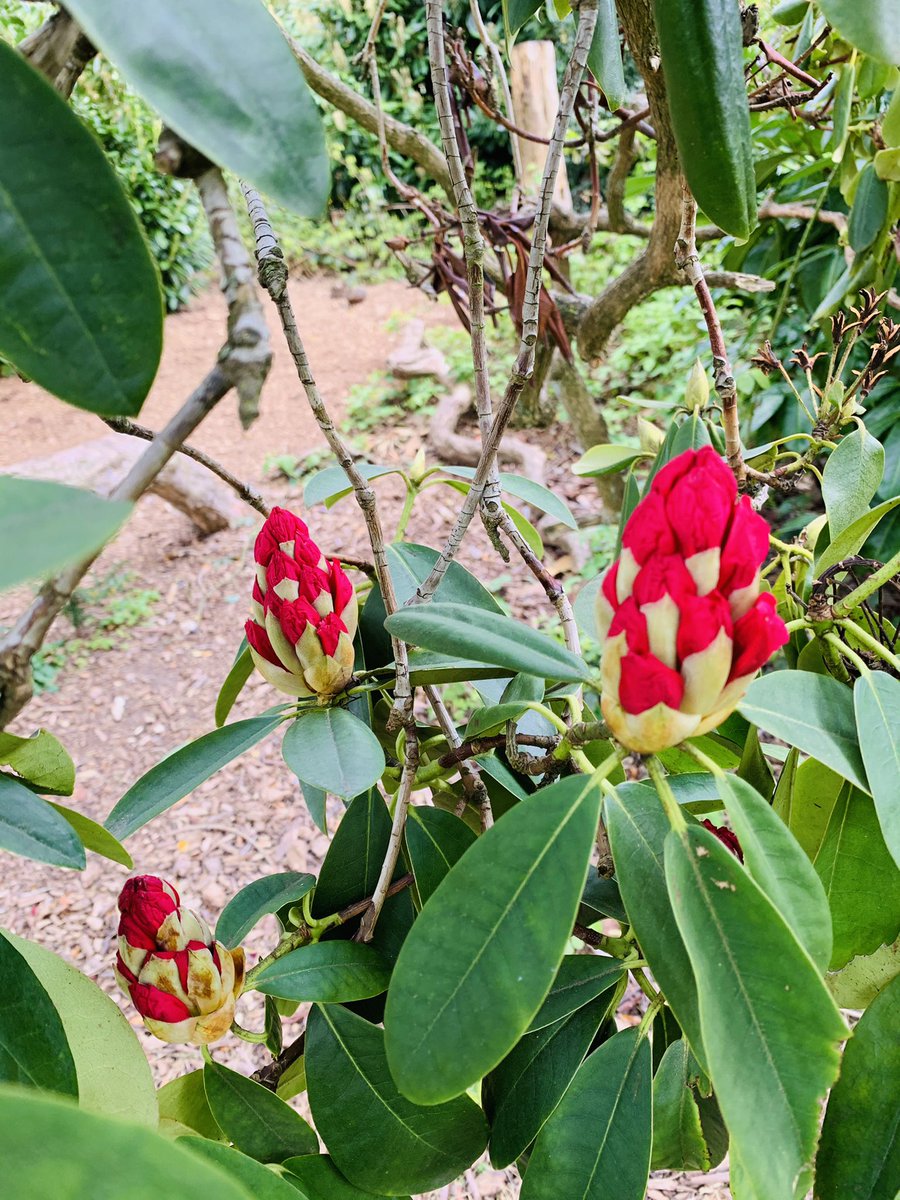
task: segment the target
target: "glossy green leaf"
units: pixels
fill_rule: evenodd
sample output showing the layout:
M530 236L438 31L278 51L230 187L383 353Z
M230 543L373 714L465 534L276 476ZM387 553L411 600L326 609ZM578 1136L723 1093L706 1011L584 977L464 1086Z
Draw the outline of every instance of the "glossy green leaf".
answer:
M445 877L414 924L398 958L388 995L385 1019L387 1056L400 1091L421 1104L434 1104L459 1094L501 1062L533 1019L550 988L569 939L585 879L599 813L599 789L583 778L568 778L519 803L473 845ZM479 921L471 921L471 896L479 896ZM478 1039L468 1036L473 1019L478 1024Z
M277 1082L276 1093L282 1100L288 1100L306 1091L305 1056L301 1055L282 1073ZM276 999L274 1003L282 1015L292 1015L283 1013L281 1008L287 1004L293 1011L298 1006L292 1002L280 1002Z
M131 870L134 864L131 856L121 843L101 825L80 813L54 801L48 801L51 807L65 819L72 827L85 849L92 851Z
M854 701L859 744L885 842L896 864L900 868L900 794L897 789L900 778L900 681L884 672L869 673L858 679L854 687Z
M400 1094L388 1069L383 1031L340 1006L315 1006L308 1021L306 1054L310 1108L318 1129L336 1165L350 1181L367 1190L395 1195L429 1191L452 1181L479 1157L487 1142L487 1126L480 1108L464 1096L437 1106L419 1107Z
M832 929L828 900L814 867L786 825L767 802L745 781L735 776L725 775L722 781L723 797L732 827L740 842L747 870L779 912L822 973L828 967L832 951Z
M50 803L37 796L15 778L0 773L0 848L52 865L79 870L83 869L86 861L84 847L73 827Z
M754 680L739 706L739 712L752 723L812 756L864 790L868 790L865 770L857 739L852 692L833 678L802 671L775 671Z
M680 158L692 195L708 218L734 237L747 238L756 223L756 191L744 70L741 24L737 7L728 0L656 0L653 5L671 118Z
M386 550L399 605L403 605L413 597L419 584L425 580L438 558L438 552L430 547L412 543L394 543ZM496 600L478 579L458 563L452 562L436 593L436 598L442 602L453 602L478 608L497 613L503 612Z
M531 1033L560 1020L618 984L622 977L624 969L620 961L600 955L587 955L565 955L562 961L553 984L540 1009L528 1027L527 1033Z
M597 19L587 63L606 99L610 110L614 111L623 105L627 96L619 37L618 20L614 0L599 0Z
M900 1121L898 1117L898 1081L900 1077L900 980L899 976L877 996L863 1015L845 1049L840 1076L830 1095L817 1161L816 1200L893 1200L900 1191Z
M852 59L837 66L836 70L837 82L834 89L833 98L831 130L825 142L825 147L831 151L831 160L836 163L842 162L849 135L855 86L856 71L855 63Z
M851 247L857 254L863 252L873 243L887 221L889 192L886 182L878 177L873 163L867 163L862 170L853 201L848 224L848 240ZM826 480L828 466L831 460L830 456L826 466Z
M385 1200L384 1196L375 1196L371 1191L363 1191L352 1184L340 1173L330 1157L326 1155L316 1155L289 1159L282 1165L291 1174L285 1178L296 1179L307 1200Z
M689 1047L683 1039L678 1039L667 1047L653 1080L653 1133L652 1166L654 1170L667 1169L708 1171L711 1165L709 1149L704 1136L699 1107L691 1083L696 1067Z
M610 980L608 994L572 1011L558 1020L524 1036L484 1082L485 1103L491 1125L490 1156L494 1167L505 1167L518 1158L534 1139L559 1102L586 1055L597 1031L607 1017L616 981Z
M202 736L168 756L135 782L113 809L104 823L105 827L119 839L127 837L187 795L217 771L277 728L282 719L279 715L268 715L235 722Z
M192 146L287 207L305 216L319 216L330 193L329 172L320 116L302 74L281 31L264 6L252 0L194 0L188 10L176 0L110 9L105 0L73 0L70 10L91 39L156 111Z
M582 585L574 601L573 609L580 632L598 642L602 641L597 621L597 599L604 578L600 575Z
M50 996L37 974L16 945L17 939L0 931L0 979L4 980L0 994L0 1082L17 1083L74 1097L78 1096L77 1069L62 1020Z
M319 831L327 835L328 831L327 822L327 804L328 794L325 790L300 780L300 786L304 801L310 816Z
M900 148L892 147L877 151L873 160L876 173L879 179L892 182L900 181Z
M255 1200L298 1200L297 1192L289 1182L259 1162L235 1149L218 1142L195 1136L185 1136L178 1140L183 1147L209 1161L245 1188Z
M73 1104L11 1087L0 1089L0 1157L7 1177L14 1182L15 1200L136 1200L196 1200L200 1196L220 1200L253 1200L252 1192L188 1150L141 1126L78 1110Z
M580 476L597 477L612 473L618 473L637 461L649 457L646 452L638 448L624 445L601 444L592 447L573 464L572 469L573 473Z
M522 512L507 502L501 501L502 507L529 548L538 558L542 558L544 554L543 540L534 525L526 518Z
M390 972L383 959L371 946L348 941L326 941L298 948L269 965L256 977L255 987L263 993L288 1000L336 1003L356 1001L378 995L387 989Z
M837 564L857 554L880 521L900 504L900 497L894 497L883 502L859 516L828 544L819 557L817 553L814 569L815 577L819 578L824 572Z
M346 473L341 466L331 466L315 473L306 484L304 490L304 505L310 509L320 502L330 507L340 499L353 493L353 488L349 485ZM356 462L355 466L364 479L368 481L385 475L399 474L399 469L387 466L381 466L364 462Z
M892 942L900 931L900 873L885 843L873 800L850 785L845 783L832 810L820 848L813 862L826 892L831 912L834 941L830 966L832 970L842 967L853 957L872 953L881 945Z
M282 745L283 756L288 767L303 781L346 799L356 796L376 783L385 769L384 753L378 740L370 728L350 711L342 708L321 708L304 713L288 725Z
M513 473L501 472L499 477L502 491L519 499L554 518L558 522L572 529L578 529L577 522L568 505L564 500L549 489L531 479ZM455 466L441 467L445 471L471 480L475 474L475 468Z
M279 1163L292 1156L318 1152L318 1141L312 1129L295 1111L273 1093L254 1081L217 1063L208 1062L203 1069L204 1085L210 1109L217 1124L236 1148L258 1161Z
M706 1065L737 1156L757 1196L775 1197L801 1196L809 1185L818 1132L819 1107L840 1066L837 1045L848 1033L817 969L772 904L735 858L710 831L694 825L681 834L670 832L665 845L665 870L673 906L696 978Z
M156 1129L159 1115L155 1088L148 1062L140 1043L118 1005L95 983L55 954L39 945L11 935L5 935L25 960L47 993L59 1017L75 1066L79 1108L108 1116L117 1116Z
M606 1042L584 1062L555 1111L543 1127L530 1158L521 1192L521 1200L559 1200L562 1196L593 1200L642 1200L646 1188L651 1156L652 1092L651 1052L648 1038L639 1038L637 1028L622 1031Z
M852 0L818 0L818 6L828 21L846 40L876 60L892 65L900 64L900 25L893 0L867 0L863 5Z
M879 992L900 974L900 938L892 944L880 946L873 954L856 956L841 969L826 975L826 982L837 1004L843 1008L865 1010Z
M503 9L508 35L513 35L532 17L536 14L545 0L503 0Z
M613 879L606 878L600 875L598 869L592 865L589 869L587 881L582 896L578 919L584 924L592 924L601 917L608 916L626 925L628 920L617 882Z
M664 843L669 830L669 824L655 791L648 787L631 789L607 798L604 811L621 896L640 948L699 1061L704 1062L696 986L693 970L669 900L664 871Z
M807 759L794 769L793 776L783 788L784 770L781 779L773 808L785 822L810 859L814 860L819 850L833 808L844 782L839 774L814 759Z
M263 916L276 912L286 905L296 903L314 887L316 881L314 875L298 872L282 872L255 880L240 890L226 905L219 917L216 927L216 938L230 949L237 947Z
M454 682L489 680L509 678L515 673L512 669L483 664L460 656L413 650L409 653L410 681L415 686L433 683L441 685Z
M313 917L323 917L372 894L378 879L390 836L391 819L382 797L374 789L355 798L344 813L322 865L312 903Z
M5 282L0 298L0 353L41 386L71 404L105 415L137 415L156 373L162 345L162 298L158 275L128 199L102 149L62 97L10 46L0 41L0 141L4 148L0 170L0 276ZM63 514L73 539L84 548L69 547L65 559L74 559L99 547L124 519L128 509L90 496L94 509L84 505L85 517L95 525L81 533L77 514ZM31 577L62 564L32 562L50 556L34 535L23 538L25 513L19 523L20 550ZM3 552L0 587L14 566ZM102 534L103 515L112 528ZM76 491L55 485L59 493Z
M0 476L0 590L47 575L73 562L91 555L113 536L129 515L132 505L123 502L107 500L85 490L50 482ZM0 338L2 334L3 315L0 303Z
M213 1116L206 1097L203 1069L201 1068L175 1078L160 1088L157 1094L161 1132L166 1132L167 1127L193 1130L206 1139L221 1141L224 1136Z
M823 495L832 540L866 511L881 482L884 470L885 451L879 442L860 426L842 439L835 450L828 457L823 474Z
M37 791L60 795L71 795L74 789L75 777L75 765L67 750L50 732L40 728L32 737L22 737L6 732L0 732L0 765L9 767Z
M249 647L244 639L241 647L218 694L215 709L215 723L217 728L223 726L238 696L253 673L254 665Z
M476 835L462 820L451 813L427 806L412 806L409 810L405 833L407 850L421 904L425 903L449 871L476 840Z
M578 682L589 677L589 669L581 659L544 634L502 615L471 609L460 603L432 603L399 611L385 620L385 627L393 634L427 650L467 657L480 662L543 678Z

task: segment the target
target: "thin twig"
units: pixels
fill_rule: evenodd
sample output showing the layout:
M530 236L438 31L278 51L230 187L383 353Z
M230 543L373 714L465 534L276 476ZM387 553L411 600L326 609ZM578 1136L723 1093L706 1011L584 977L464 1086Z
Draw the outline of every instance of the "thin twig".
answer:
M681 224L675 247L675 263L684 272L695 291L706 326L713 357L715 389L722 407L722 419L725 436L726 459L739 485L744 483L746 476L742 452L737 404L737 391L718 314L700 262L695 239L696 203L687 186L683 183Z
M489 794L475 763L467 757L459 761L460 777L464 792L457 806L456 815L461 817L467 804L471 802L477 805L481 813L482 827L485 831L494 823ZM462 740L436 686L427 684L424 689L443 733L450 747L456 749L462 745Z
M580 639L573 609L562 583L551 575L542 561L532 550L505 510L502 511L499 527L517 551L532 574L541 586L547 598L553 606L558 616L567 648L574 654L581 655Z
M369 943L374 933L376 924L388 895L399 858L411 798L419 761L419 744L415 721L411 720L404 729L405 738L403 767L399 787L394 800L394 811L389 841L373 896L363 915L355 940Z
M465 741L456 747L446 752L438 761L442 767L451 767L464 759L475 757L505 745L506 735L500 734L474 738ZM528 734L516 732L516 742L521 745L531 746L551 751L556 748L560 740L558 735L548 735Z

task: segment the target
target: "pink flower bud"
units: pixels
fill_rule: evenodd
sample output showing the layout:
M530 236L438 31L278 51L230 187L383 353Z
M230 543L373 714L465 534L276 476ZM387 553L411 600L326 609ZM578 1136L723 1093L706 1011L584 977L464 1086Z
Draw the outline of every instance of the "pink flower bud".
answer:
M122 989L128 993L148 1029L161 1040L172 1043L208 1044L227 1034L233 1020L235 1003L243 985L244 957L242 949L230 950L213 938L204 920L192 911L181 907L177 891L168 883L154 876L139 876L127 881L119 897L120 920L115 975Z
M623 531L621 557L606 571L597 601L598 625L604 631L602 710L612 733L623 745L640 753L652 753L714 728L735 708L756 672L788 638L771 593L760 594L760 569L768 551L768 526L744 496L739 499L731 471L711 447L680 454L654 476L648 495L637 505Z
M251 616L244 627L255 666L271 684L289 695L332 697L344 689L352 677L354 662L353 639L357 628L358 610L354 587L337 560L328 562L310 536L306 525L287 510L274 508L257 537L254 552L257 565L251 605Z

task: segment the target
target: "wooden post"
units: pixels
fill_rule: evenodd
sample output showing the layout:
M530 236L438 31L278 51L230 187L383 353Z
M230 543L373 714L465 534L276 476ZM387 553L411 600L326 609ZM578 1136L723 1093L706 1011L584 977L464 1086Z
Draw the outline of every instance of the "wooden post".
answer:
M527 131L545 137L551 136L560 98L557 83L555 45L550 41L525 41L512 46L510 79L516 125ZM538 192L548 146L522 138L518 138L523 170L523 188L528 195ZM554 202L564 209L572 210L572 199L564 163L561 159L554 190Z

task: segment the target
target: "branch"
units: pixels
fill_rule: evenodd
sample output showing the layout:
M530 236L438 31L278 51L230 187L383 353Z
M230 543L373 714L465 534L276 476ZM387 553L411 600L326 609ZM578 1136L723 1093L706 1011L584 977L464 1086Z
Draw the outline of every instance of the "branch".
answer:
M399 858L408 811L419 761L419 749L418 736L414 720L410 719L405 728L404 762L399 786L394 803L394 811L389 841L373 896L363 915L355 940L365 943L370 941L374 933L376 924L388 895Z
M485 831L494 823L490 800L488 793L477 766L469 758L463 758L459 763L461 781L465 794L457 806L456 815L461 817L468 801L477 804L481 813L482 827ZM441 697L438 688L433 685L426 685L424 689L443 733L451 748L457 749L462 743L454 722Z
M378 113L373 104L323 68L293 38L287 37L288 42L311 89L323 99L346 114L370 133L378 134ZM428 177L435 180L449 195L453 187L445 158L429 139L412 127L386 114L384 120L386 139L391 148L410 159L423 169Z
M444 753L438 761L441 766L449 768L467 758L475 757L506 745L506 734L500 734L470 739ZM530 746L548 750L556 749L560 738L556 735L525 734L516 732L516 742L521 745Z
M739 486L745 482L746 474L742 454L737 404L737 391L718 313L700 262L695 239L695 226L697 206L687 186L684 182L681 225L675 245L675 262L679 269L683 270L694 289L706 324L713 358L715 388L722 407L722 420L725 434L726 458Z
M16 48L31 64L47 78L56 91L66 99L70 96L79 77L86 66L96 53L96 49L73 18L64 9L59 9L50 16L41 27L20 42Z

